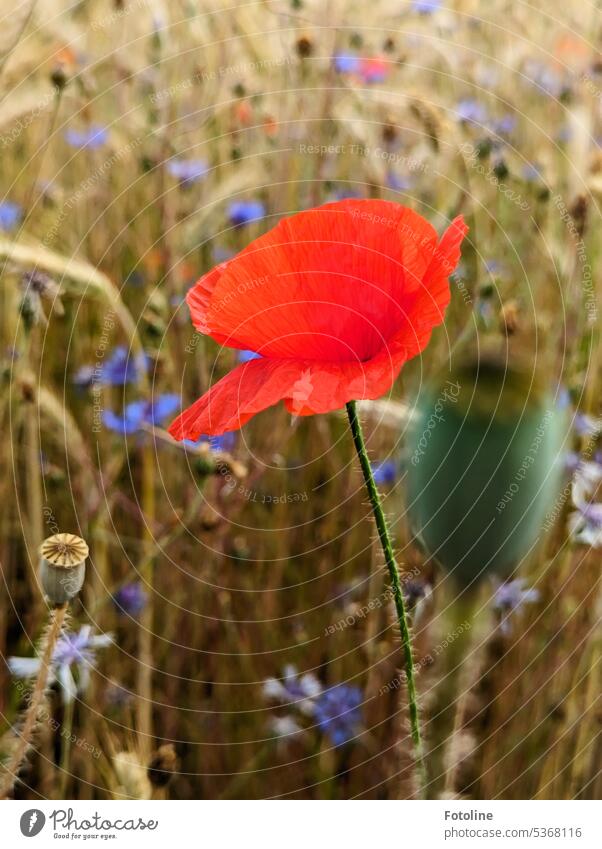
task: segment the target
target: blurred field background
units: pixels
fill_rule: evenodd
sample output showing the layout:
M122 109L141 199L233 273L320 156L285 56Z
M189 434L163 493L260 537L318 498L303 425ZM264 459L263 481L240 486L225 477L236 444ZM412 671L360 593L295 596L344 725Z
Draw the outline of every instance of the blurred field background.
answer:
M86 584L70 611L69 634L15 798L408 798L416 792L397 633L382 562L344 414L292 420L282 405L265 412L232 437L181 447L164 430L180 406L189 404L236 363L238 354L194 333L183 296L197 278L289 214L340 197L383 198L414 207L440 230L460 212L470 226L447 317L424 354L406 366L389 399L361 406L370 451L390 518L413 618L418 683L432 798L600 798L600 550L602 538L600 427L600 195L602 191L602 17L595 3L534 2L281 0L244 3L135 0L4 0L0 14L1 505L0 524L0 757L8 760L28 694L23 665L8 658L33 658L49 613L36 576L39 544L54 532L74 531L90 544ZM563 480L547 484L547 519L535 546L524 544L507 584L488 574L478 585L475 621L468 626L454 585L414 537L406 511L407 430L422 389L465 358L485 355L510 368L521 366L546 390L553 412L567 422L556 450Z

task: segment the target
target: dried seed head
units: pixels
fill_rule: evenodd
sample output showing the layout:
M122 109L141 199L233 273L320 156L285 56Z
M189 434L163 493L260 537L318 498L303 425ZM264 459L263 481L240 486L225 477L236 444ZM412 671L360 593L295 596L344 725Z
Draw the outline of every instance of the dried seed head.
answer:
M115 754L112 761L119 785L119 791L130 798L142 800L150 799L152 795L152 788L150 784L143 764L136 753L129 751L122 751Z
M166 744L159 747L151 756L147 772L148 777L152 785L156 787L165 787L169 782L177 766L177 755L173 744Z
M392 144L397 140L398 136L398 128L393 118L388 118L382 128L382 139L385 144Z
M313 52L313 44L310 38L306 36L301 36L296 43L296 51L298 56L302 59L307 58L311 56Z
M68 533L60 533L46 539L40 547L40 558L39 571L41 583L47 597L53 604L63 604L76 596L82 587L85 575L85 562L90 552L85 541L79 537Z
M69 80L65 64L60 62L59 61L52 69L50 73L50 79L52 83L58 91L62 91L66 86Z
M573 219L578 236L582 239L585 232L587 223L588 203L586 196L581 194L577 196L571 205L569 211Z
M49 275L41 271L34 269L23 273L22 278L22 287L26 290L30 290L38 296L52 299L57 295L60 287Z
M22 295L20 303L20 312L25 325L28 330L38 323L48 324L42 305L42 298L52 302L52 309L59 317L65 313L59 297L60 287L53 279L43 272L36 270L24 272L21 278L21 285Z
M73 534L65 533L60 533L48 538L43 542L40 548L40 555L54 566L60 566L64 568L71 568L85 561L89 553L89 548L85 541L81 538Z
M519 304L515 299L511 299L504 304L501 310L500 317L500 326L501 332L508 336L513 335L519 329L520 323L520 308Z

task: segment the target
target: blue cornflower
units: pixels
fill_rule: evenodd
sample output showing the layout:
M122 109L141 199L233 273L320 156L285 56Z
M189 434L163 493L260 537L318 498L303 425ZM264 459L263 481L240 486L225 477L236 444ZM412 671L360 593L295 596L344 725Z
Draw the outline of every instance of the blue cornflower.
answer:
M392 171L387 174L386 181L388 187L397 191L406 191L412 188L415 183L415 179L411 177L401 176Z
M148 366L148 357L144 354L132 356L131 351L124 346L117 346L106 360L97 366L83 366L79 368L73 379L74 383L80 386L89 386L93 384L108 386L122 386L127 384L136 383L147 370Z
M378 486L390 485L395 482L397 472L395 460L390 459L385 460L370 464L375 481Z
M575 503L578 509L569 516L569 527L572 537L576 542L587 545L593 548L602 548L602 503L598 502L585 502L581 503Z
M484 267L486 272L492 276L496 276L500 275L503 271L503 266L498 259L491 258L483 261Z
M269 728L273 735L278 738L284 738L291 737L302 732L302 728L292 716L287 715L280 717L272 717L269 722Z
M251 350L240 350L237 355L239 362L244 363L248 362L255 359L261 358L261 355Z
M228 208L228 217L232 224L236 226L243 226L251 222L259 220L265 216L266 212L264 205L258 201L235 201L230 204Z
M65 133L65 138L68 144L73 147L79 149L89 148L92 149L97 149L105 145L108 141L108 130L104 127L97 125L93 125L82 131L72 128L67 129Z
M22 217L22 207L17 203L10 201L2 201L0 204L0 231L8 232L14 229L19 223Z
M580 436L584 436L588 437L597 436L602 431L602 419L598 419L586 414L577 412L575 415L573 422L573 426L576 433Z
M362 721L361 703L363 699L361 690L356 686L338 685L330 689L322 692L318 697L315 704L314 717L319 729L329 737L334 746L339 746L351 741L361 729Z
M62 691L64 703L70 703L78 693L84 693L89 683L89 669L94 665L96 649L110 645L113 641L111 634L93 635L91 627L87 625L81 628L79 632L66 632L58 639L51 663L50 680L58 680ZM7 661L12 675L22 678L31 678L37 675L41 662L39 658L26 658L12 657ZM72 673L77 670L77 683Z
M442 4L442 0L413 0L412 9L419 14L425 15L432 14L440 9Z
M217 452L229 453L234 449L236 442L236 434L233 432L228 432L221 435L208 437L211 450Z
M457 105L456 110L456 115L459 121L463 123L471 123L483 125L488 121L488 114L485 106L474 99L462 99Z
M147 370L148 366L148 358L144 353L134 356L132 356L130 351L124 346L117 346L103 365L102 372L101 382L105 385L121 386L129 383L136 383Z
M565 469L570 472L573 473L578 470L581 466L583 462L582 458L577 452L573 451L566 451L563 456L563 464Z
M336 71L342 74L355 74L359 72L360 68L360 60L358 57L351 54L339 54L334 57L334 63Z
M133 434L147 426L155 426L160 424L180 407L181 401L178 395L164 394L151 401L138 400L127 405L121 416L110 410L104 411L102 417L105 426L117 433L125 435Z
M206 161L199 159L193 159L189 160L183 159L172 159L167 164L167 169L170 175L181 182L181 184L187 186L202 179L208 173L208 165Z
M534 588L524 588L525 580L520 578L505 582L499 585L495 592L492 603L493 608L499 611L502 617L500 627L503 633L510 633L510 626L508 620L510 616L521 608L524 604L537 602L540 595L538 590Z
M148 595L140 582L134 582L123 585L114 595L114 601L116 605L121 613L129 614L134 617L138 616L146 606L148 599Z
M321 684L313 674L309 673L299 676L295 666L289 664L284 668L282 681L272 677L265 680L263 687L264 698L284 704L289 704L295 707L302 713L306 715L313 715L315 708L315 700L322 692Z
M414 609L421 601L431 594L431 586L421 580L405 580L402 584L402 590L406 601L410 609Z
M602 548L602 502L597 502L593 500L602 480L602 466L597 462L583 462L576 471L572 486L572 499L576 510L569 515L568 522L569 530L574 541L595 548Z
M80 367L75 373L72 380L75 385L79 387L88 388L100 382L99 378L102 372L102 367L86 365Z
M549 67L535 60L530 60L525 64L524 71L528 81L551 97L557 98L561 96L566 89L566 84L560 75Z
M522 174L524 179L529 182L535 182L541 180L542 176L538 168L535 164L530 163L526 163L522 169Z
M498 135L502 136L511 134L516 127L517 122L515 115L508 114L499 118L493 119L489 124L489 129Z

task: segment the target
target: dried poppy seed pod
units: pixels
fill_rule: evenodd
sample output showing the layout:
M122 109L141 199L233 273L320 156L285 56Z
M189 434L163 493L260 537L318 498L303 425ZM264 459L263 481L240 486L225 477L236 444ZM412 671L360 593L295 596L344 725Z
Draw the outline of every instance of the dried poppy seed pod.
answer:
M47 538L40 547L40 555L39 574L43 589L49 600L54 604L60 605L74 598L79 592L83 584L85 575L85 562L89 553L88 544L81 538L71 533L60 533Z
M428 388L417 401L417 415L408 434L407 507L412 529L431 557L443 566L461 586L468 586L490 571L506 578L543 533L546 514L557 496L562 468L561 449L568 424L565 414L552 399L546 387L530 373L494 360L482 360L459 367L452 376Z

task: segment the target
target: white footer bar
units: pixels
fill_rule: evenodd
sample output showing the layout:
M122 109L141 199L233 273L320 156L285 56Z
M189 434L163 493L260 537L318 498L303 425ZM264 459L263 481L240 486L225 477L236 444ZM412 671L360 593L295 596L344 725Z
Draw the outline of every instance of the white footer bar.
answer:
M161 847L165 849L192 847L236 849L256 846L262 849L323 849L330 846L372 849L376 846L409 849L413 846L434 849L438 847L505 847L509 849L524 847L573 847L587 849L601 847L600 828L601 803L585 801L406 802L402 801L190 801L45 802L6 802L0 805L0 830L3 846L57 847L68 844Z

